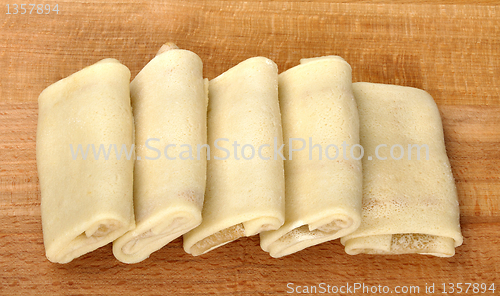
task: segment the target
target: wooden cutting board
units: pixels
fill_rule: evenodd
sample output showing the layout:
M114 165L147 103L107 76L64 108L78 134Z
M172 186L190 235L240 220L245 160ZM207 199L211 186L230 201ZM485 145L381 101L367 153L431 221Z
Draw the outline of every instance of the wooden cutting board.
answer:
M419 287L421 295L433 284L435 294L451 291L451 284L462 283L463 295L468 283L478 283L478 291L472 285L467 294L483 291L481 284L496 285L496 294L500 293L500 237L500 127L500 7L491 6L495 1L480 2L444 0L439 4L417 3L413 1L382 1L376 4L279 1L254 1L233 3L226 1L121 1L114 3L63 0L41 2L59 8L47 14L13 14L13 2L2 1L0 27L0 295L56 294L151 295L198 295L213 293L218 295L283 294L308 286L324 284L343 288L346 295L355 283L385 287L396 293L412 286ZM273 59L282 71L298 64L300 58L335 54L344 57L353 67L353 81L367 81L412 86L427 90L436 100L442 115L448 152L459 193L464 243L453 258L439 258L417 255L385 256L364 255L348 256L338 241L328 242L280 259L274 259L260 249L257 237L244 238L199 257L184 254L179 238L141 263L133 265L123 264L114 259L109 245L64 265L51 263L45 258L40 219L40 199L35 158L35 144L38 94L47 86L105 57L117 58L131 69L132 77L154 56L158 48L166 41L173 41L180 47L196 52L203 59L205 77L213 78L244 59L259 55Z

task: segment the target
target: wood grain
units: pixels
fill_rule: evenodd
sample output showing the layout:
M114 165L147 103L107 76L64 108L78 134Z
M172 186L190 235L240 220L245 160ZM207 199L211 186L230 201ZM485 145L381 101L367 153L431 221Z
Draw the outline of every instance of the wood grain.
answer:
M130 0L117 2L91 1L51 1L43 3L59 4L59 15L5 15L6 8L4 3L0 23L0 279L0 295L61 294L142 295L254 295L286 294L288 282L297 285L317 285L323 282L332 285L360 282L370 285L387 285L392 289L399 285L418 285L422 292L426 284L436 283L436 293L442 293L442 283L475 282L495 283L500 288L498 277L500 262L499 238L500 212L500 12L497 1L394 1L334 3L327 2L277 1L232 2L228 1L162 1L140 2ZM273 259L260 249L257 237L241 239L200 257L193 257L184 253L179 238L139 264L125 265L114 259L109 245L64 265L53 264L45 259L40 219L40 198L35 158L35 145L38 95L48 85L105 57L117 58L130 68L133 78L165 41L172 41L181 47L198 53L204 62L205 77L212 78L248 57L261 55L274 59L281 72L297 64L300 58L334 54L343 56L353 67L353 81L368 81L412 86L426 89L435 99L442 115L446 144L459 194L464 242L453 258L437 258L413 255L395 256L346 255L338 241L329 242L281 259Z

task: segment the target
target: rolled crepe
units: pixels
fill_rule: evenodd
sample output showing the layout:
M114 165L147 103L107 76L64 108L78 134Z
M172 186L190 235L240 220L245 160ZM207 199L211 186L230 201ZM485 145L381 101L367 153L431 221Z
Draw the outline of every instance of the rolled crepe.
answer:
M283 161L281 157L273 155L274 147L280 147L282 143L282 134L278 99L277 66L271 60L261 57L255 57L242 62L209 82L208 131L208 142L211 146L210 157L207 170L207 187L202 215L203 221L200 226L184 235L184 248L186 252L197 256L243 236L255 235L262 231L280 228L284 221L284 182ZM235 141L239 147L234 148Z
M133 110L135 119L137 154L141 159L136 161L134 177L134 207L137 227L115 241L113 245L113 253L118 260L127 263L137 263L149 257L151 253L200 224L206 177L206 149L200 145L206 144L206 128L208 80L205 82L202 75L202 61L194 52L178 49L174 44L166 44L160 50L157 56L147 64L130 84Z
M286 213L285 224L278 230L261 233L261 247L273 257L281 257L320 243L338 238L354 231L360 224L362 174L359 148L353 145L359 145L359 124L356 104L352 92L351 69L348 63L336 55L318 58L306 59L301 60L301 64L284 72L279 75L279 95L285 143L285 155ZM297 150L290 153L290 148Z
M130 71L115 59L105 59L49 86L41 93L38 101L39 105L36 151L38 173L41 193L41 208L43 235L47 258L53 262L64 263L109 243L134 227L132 187L133 179L134 151L132 146L134 130L129 91Z
M360 114L360 131L361 143L366 152L363 161L363 195L362 222L358 230L340 239L347 253L352 255L361 253L374 254L393 254L416 253L447 257L454 255L456 247L462 244L463 239L461 234L459 220L459 207L455 185L444 143L443 130L439 112L433 98L423 90L401 86L365 83L355 83L353 87Z

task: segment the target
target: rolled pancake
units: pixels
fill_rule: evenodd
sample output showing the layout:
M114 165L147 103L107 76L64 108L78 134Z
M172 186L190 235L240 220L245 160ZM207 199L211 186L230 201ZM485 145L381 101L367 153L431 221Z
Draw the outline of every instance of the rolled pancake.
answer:
M166 44L160 50L157 56L148 63L135 78L130 85L133 110L135 119L137 154L141 159L136 161L134 177L134 200L136 227L115 241L113 245L113 253L118 260L127 263L137 263L149 257L151 253L200 224L206 177L206 149L200 146L206 144L207 130L206 126L208 91L208 80L204 81L202 74L202 61L194 52L178 49L174 44Z
M359 143L359 125L356 104L352 92L351 69L348 63L338 56L327 56L322 58L303 59L299 65L284 72L279 75L279 96L285 144L285 155L286 212L285 224L278 230L261 233L261 247L273 257L281 257L314 245L338 238L354 231L360 225L362 173L360 159L356 160L351 157L351 148L355 157L359 158L359 147L352 146ZM290 139L297 139L292 141L293 149L305 148L301 151L293 151L290 156ZM329 145L338 146L337 158L334 147ZM342 145L344 141L347 145L345 151ZM327 158L326 150L329 149Z
M361 143L366 152L363 161L363 194L362 223L357 231L340 239L348 254L393 254L416 253L447 257L454 255L456 247L462 244L463 239L461 234L459 220L459 207L454 180L445 148L442 125L438 109L432 97L423 90L407 87L368 83L355 83L353 87L360 114L360 133ZM379 146L378 155L373 156L380 143L388 146ZM394 145L402 145L393 149L392 157L390 148ZM410 150L408 145L420 145L420 150L415 146ZM424 145L428 145L428 161L426 150Z
M64 263L109 243L134 227L133 198L133 134L134 130L129 91L130 71L115 59L105 59L51 85L40 94L38 102L39 106L36 151L37 164L41 195L41 210L43 234L47 258L53 262ZM120 154L122 148L126 148L130 155Z
M265 57L255 57L242 62L209 82L208 131L208 142L211 146L210 157L207 170L207 185L202 215L203 221L200 226L184 235L184 249L188 254L199 255L230 242L240 237L255 235L262 231L280 228L284 221L284 176L282 158L273 156L274 146L280 147L282 143L282 134L278 98L277 67L275 63ZM240 145L236 155L232 146L235 141ZM252 149L248 146L240 153L244 145L253 145L255 154L252 159Z

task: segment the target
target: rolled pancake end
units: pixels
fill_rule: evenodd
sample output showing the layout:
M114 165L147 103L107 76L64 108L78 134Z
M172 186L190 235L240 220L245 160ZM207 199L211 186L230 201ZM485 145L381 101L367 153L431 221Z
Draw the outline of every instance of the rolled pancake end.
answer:
M297 221L294 226L292 223L285 223L279 230L263 232L259 235L261 239L260 244L262 249L270 254L271 257L278 258L292 254L312 246L319 244L341 237L354 231L359 227L361 220L357 211L345 212L339 210L333 214L329 212L327 217L319 221L315 221L315 223L305 224L301 221ZM315 229L314 224L322 225ZM313 221L314 217L308 220Z
M178 201L175 206L171 206L161 211L156 212L138 227L128 232L113 242L113 253L116 258L122 262L130 264L140 262L148 258L154 252L158 250L170 242L199 225L202 220L200 208L188 202L184 203Z

